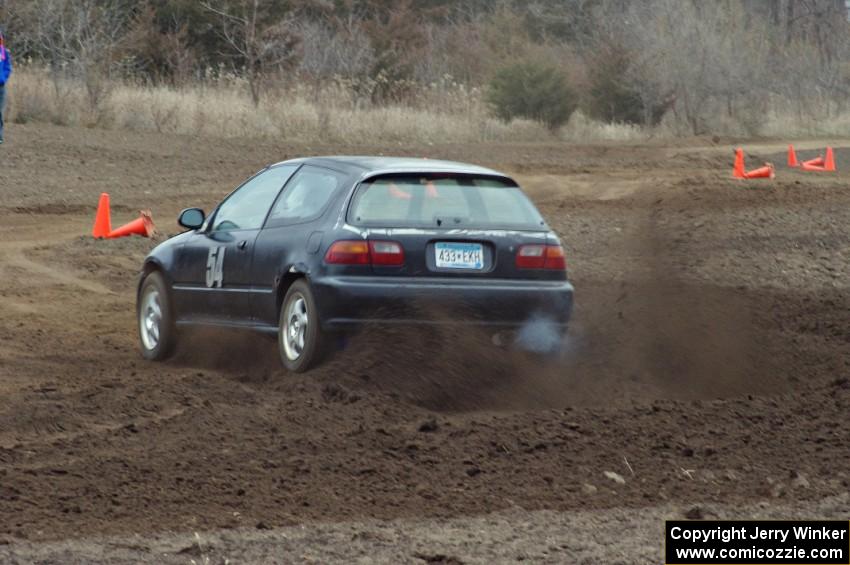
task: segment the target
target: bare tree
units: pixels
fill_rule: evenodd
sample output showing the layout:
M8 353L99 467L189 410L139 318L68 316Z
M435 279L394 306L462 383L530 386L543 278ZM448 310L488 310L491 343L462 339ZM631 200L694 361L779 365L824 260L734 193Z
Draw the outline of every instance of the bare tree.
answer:
M368 74L375 60L375 52L368 37L363 30L357 18L352 14L345 18L335 18L327 23L307 21L300 24L298 28L302 43L302 56L298 68L315 78L327 78L338 77L353 79Z
M96 112L108 94L110 87L110 79L120 64L121 43L128 21L130 11L126 0L37 0L32 4L36 25L31 38L37 51L47 58L57 90L59 80L64 77L79 79L84 83L90 109Z
M699 135L717 127L719 121L727 118L740 123L743 129L751 129L759 121L745 122L744 117L758 112L738 113L738 104L764 100L769 91L771 74L768 59L770 49L768 24L757 20L748 22L741 1L719 2L696 2L688 0L653 0L641 3L631 3L625 8L616 0L610 0L602 4L602 11L596 15L605 31L597 40L615 41L629 51L630 65L622 78L639 96L646 113L645 120L650 123L659 117L653 115L670 107L678 125L687 133Z
M170 81L174 86L186 83L192 74L198 61L197 53L189 41L189 23L177 13L171 13L167 21L161 22L157 21L156 9L149 0L138 7L125 38L128 54L133 63L133 71L147 78Z
M245 76L248 82L252 100L255 106L259 104L264 83L270 71L291 65L295 59L297 46L299 42L295 32L294 20L290 17L275 19L268 12L269 3L258 0L237 0L226 5L203 2L204 7L219 17L221 34L231 51L230 56L244 65Z

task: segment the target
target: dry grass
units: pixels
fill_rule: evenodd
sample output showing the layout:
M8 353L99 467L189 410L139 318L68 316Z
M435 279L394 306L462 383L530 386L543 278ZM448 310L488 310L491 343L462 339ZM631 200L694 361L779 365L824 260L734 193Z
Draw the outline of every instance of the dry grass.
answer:
M258 108L252 104L244 83L236 77L174 89L163 86L142 86L116 81L108 84L108 95L93 108L81 83L64 79L54 79L46 69L24 65L17 70L9 89L9 108L11 120L19 123L38 121L62 125L159 132L196 136L255 138L276 138L305 142L323 141L348 143L369 142L444 142L533 141L561 139L579 141L641 139L647 135L635 126L600 124L578 114L555 136L540 124L525 119L504 123L490 116L480 92L452 82L424 87L413 105L376 105L358 100L352 89L343 84L330 84L319 90L303 85L270 89Z
M786 102L774 102L772 109L764 118L764 122L760 132L765 136L781 138L795 137L828 136L846 137L850 131L850 112L839 106L833 101L825 97L821 99L816 99L793 104Z
M608 124L591 120L579 111L555 135L534 121L516 120L506 123L491 117L481 92L450 81L421 87L406 105L375 105L357 96L354 86L333 82L318 89L304 83L269 89L259 106L253 106L244 81L232 76L181 87L149 86L114 80L106 85L107 95L93 105L82 82L65 79L54 79L46 69L26 64L18 68L8 90L8 109L11 121L21 123L33 121L65 125L224 138L274 138L300 142L379 143L437 143L563 141L584 143L598 141L639 141L650 137L667 138L684 133L669 120L653 130L628 124ZM772 99L769 111L754 112L746 124L727 117L716 122L717 133L736 135L761 135L780 138L825 135L845 135L850 129L850 114L827 101L802 104Z

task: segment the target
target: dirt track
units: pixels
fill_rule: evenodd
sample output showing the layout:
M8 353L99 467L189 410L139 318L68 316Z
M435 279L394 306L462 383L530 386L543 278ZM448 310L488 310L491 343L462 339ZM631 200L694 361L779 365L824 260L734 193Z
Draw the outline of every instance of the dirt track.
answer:
M0 511L0 544L43 540L287 526L315 522L456 518L515 509L565 511L661 507L686 509L697 503L750 504L765 500L792 508L846 492L850 486L850 436L846 424L850 397L850 174L814 175L780 169L777 181L741 183L730 178L732 142L692 141L681 146L534 146L322 147L209 141L40 126L17 126L0 153ZM111 192L114 224L130 220L138 208L152 208L161 230L174 233L176 212L189 204L209 208L232 186L265 163L300 154L372 152L446 157L489 165L516 174L565 242L578 301L566 358L546 366L478 344L487 337L428 332L360 337L336 360L310 376L291 376L278 369L273 343L238 335L193 335L193 348L166 365L146 363L137 354L133 304L137 267L151 243L142 239L96 242L87 237L98 193ZM784 162L783 146L763 144L747 160ZM839 168L850 171L850 149L835 150ZM623 486L603 476L605 470L623 475Z

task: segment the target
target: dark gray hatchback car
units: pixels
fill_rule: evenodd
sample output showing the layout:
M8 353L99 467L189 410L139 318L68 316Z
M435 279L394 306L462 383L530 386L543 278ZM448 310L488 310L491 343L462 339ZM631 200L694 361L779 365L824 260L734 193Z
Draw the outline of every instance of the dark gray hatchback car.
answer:
M533 321L563 332L570 317L573 289L567 278L565 257L560 242L514 180L498 172L473 165L424 159L377 157L318 157L288 160L263 169L232 192L207 216L198 207L184 210L177 221L188 230L160 244L145 259L138 289L137 311L142 353L147 359L165 360L176 345L179 327L193 325L244 328L277 335L282 363L291 371L302 372L316 365L328 351L332 335L372 324L466 324L499 331L517 329Z

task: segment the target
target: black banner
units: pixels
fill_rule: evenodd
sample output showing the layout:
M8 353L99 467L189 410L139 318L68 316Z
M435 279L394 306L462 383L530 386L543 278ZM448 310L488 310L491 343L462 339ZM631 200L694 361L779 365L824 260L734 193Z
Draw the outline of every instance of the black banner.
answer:
M665 563L670 565L731 564L742 565L755 564L762 565L785 564L822 565L850 565L850 521L686 521L666 521L665 536Z

